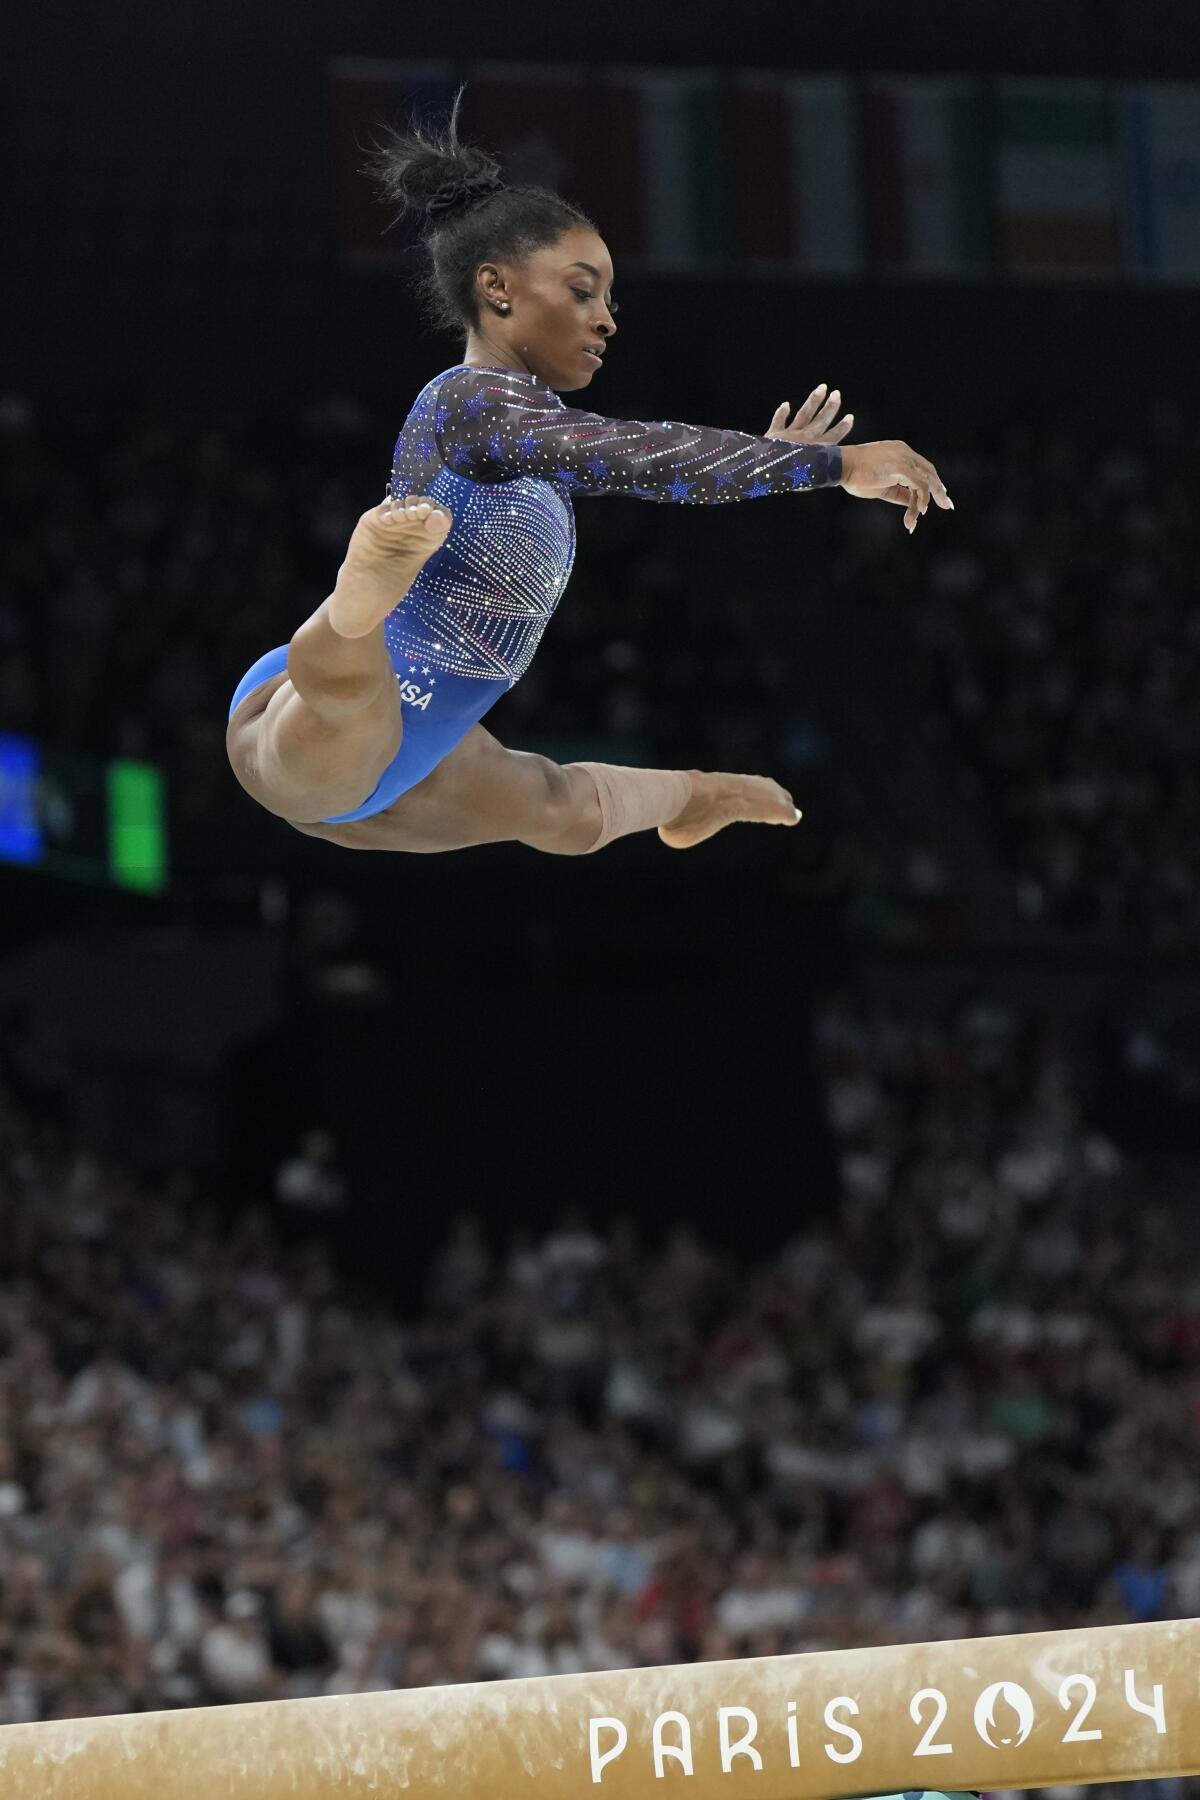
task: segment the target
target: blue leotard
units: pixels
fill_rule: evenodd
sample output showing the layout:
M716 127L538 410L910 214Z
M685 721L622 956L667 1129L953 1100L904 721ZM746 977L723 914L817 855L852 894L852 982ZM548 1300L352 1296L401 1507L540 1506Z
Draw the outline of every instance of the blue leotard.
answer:
M419 394L396 443L390 486L392 496L421 493L443 503L454 519L447 538L385 621L384 634L403 702L403 742L371 794L354 810L326 822L356 820L384 810L431 771L527 669L569 578L575 551L573 494L625 494L662 503L713 504L834 485L841 479L841 450L674 422L616 421L571 408L536 376L507 369L459 365L435 377ZM286 668L287 645L262 656L239 682L229 714L252 690Z

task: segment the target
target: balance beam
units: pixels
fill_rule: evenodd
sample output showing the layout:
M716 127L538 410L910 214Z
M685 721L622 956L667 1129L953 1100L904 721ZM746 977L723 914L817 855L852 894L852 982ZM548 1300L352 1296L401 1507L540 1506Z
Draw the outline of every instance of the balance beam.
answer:
M403 1800L589 1800L826 1800L920 1789L1008 1789L1200 1773L1200 1619L642 1669L0 1727L0 1795L9 1800L321 1800L329 1796Z

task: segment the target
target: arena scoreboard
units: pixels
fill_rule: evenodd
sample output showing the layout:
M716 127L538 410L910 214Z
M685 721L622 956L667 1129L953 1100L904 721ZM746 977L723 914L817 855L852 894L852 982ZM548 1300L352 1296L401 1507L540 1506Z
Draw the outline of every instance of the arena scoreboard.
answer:
M30 737L0 732L0 860L70 879L111 886L153 895L164 892L168 884L168 843L165 782L161 771L149 762L124 758L106 759L47 746Z

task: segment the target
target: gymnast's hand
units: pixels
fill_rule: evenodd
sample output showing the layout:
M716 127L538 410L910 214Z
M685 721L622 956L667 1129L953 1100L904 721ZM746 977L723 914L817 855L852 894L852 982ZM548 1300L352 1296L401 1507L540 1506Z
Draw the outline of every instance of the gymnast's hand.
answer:
M953 511L953 504L940 477L932 464L900 440L886 440L842 449L843 471L840 486L856 497L881 499L905 507L904 523L911 536L921 515L925 513L931 498L941 508Z
M820 383L789 424L788 417L791 403L784 401L778 408L765 435L769 438L790 440L807 444L840 444L852 428L854 415L849 413L837 424L833 423L840 408L840 390L834 389L826 395L826 383Z

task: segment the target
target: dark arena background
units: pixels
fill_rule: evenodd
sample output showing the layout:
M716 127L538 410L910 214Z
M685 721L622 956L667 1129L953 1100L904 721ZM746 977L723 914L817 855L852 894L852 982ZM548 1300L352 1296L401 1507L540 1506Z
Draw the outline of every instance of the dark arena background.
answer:
M47 0L6 20L7 207L0 383L0 1709L2 1724L1186 1619L1200 1613L1200 21L1193 4L946 6L440 6L290 0L79 8ZM643 832L588 858L499 846L440 856L358 854L298 835L240 791L224 755L233 687L329 593L355 519L384 492L394 440L419 389L462 349L421 320L416 238L373 199L360 169L378 126L441 116L463 81L462 134L588 210L612 251L621 329L581 405L612 418L685 420L755 432L825 380L856 415L853 443L900 437L936 463L956 502L907 536L898 509L832 492L720 508L579 499L577 568L533 668L486 721L505 744L571 762L768 772L805 810L795 832L736 827L682 855Z

